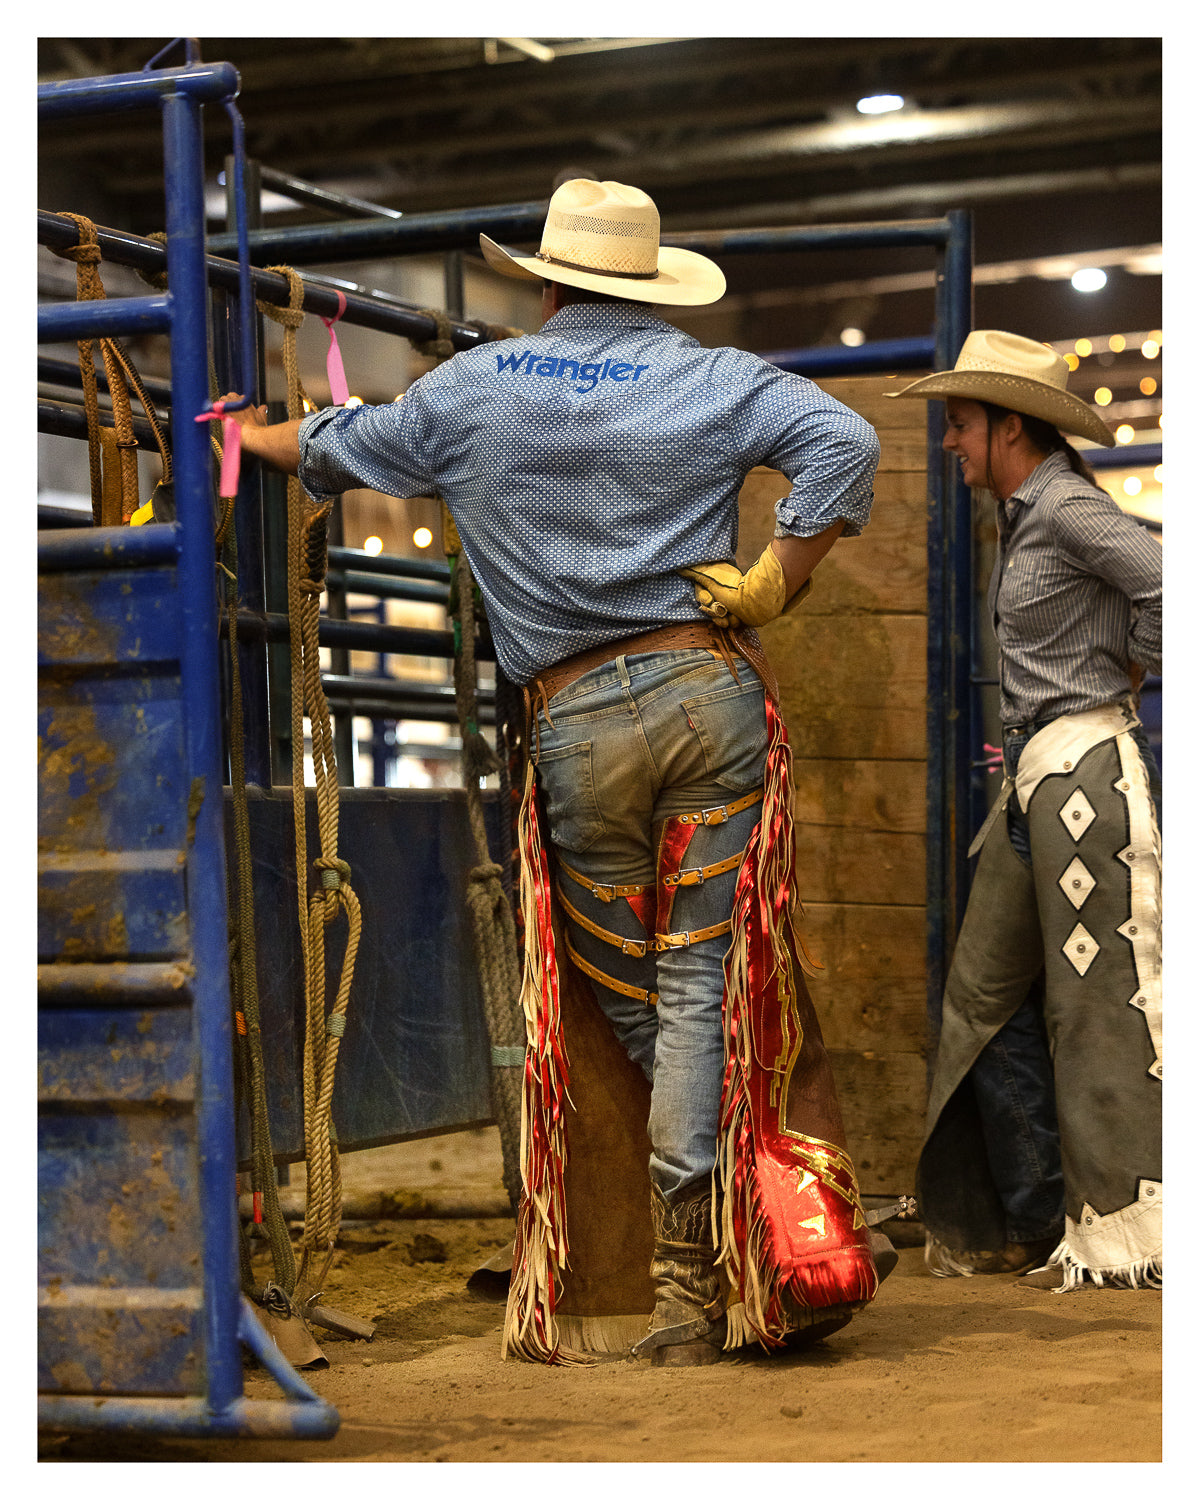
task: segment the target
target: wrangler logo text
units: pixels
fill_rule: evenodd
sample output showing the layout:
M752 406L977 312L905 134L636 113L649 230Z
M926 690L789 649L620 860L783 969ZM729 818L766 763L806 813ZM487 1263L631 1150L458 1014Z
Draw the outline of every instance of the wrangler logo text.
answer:
M638 365L606 359L603 363L583 363L565 358L539 357L529 350L515 355L496 355L498 374L509 373L548 378L567 379L574 383L577 391L585 393L591 391L600 380L635 381L651 367L644 364Z

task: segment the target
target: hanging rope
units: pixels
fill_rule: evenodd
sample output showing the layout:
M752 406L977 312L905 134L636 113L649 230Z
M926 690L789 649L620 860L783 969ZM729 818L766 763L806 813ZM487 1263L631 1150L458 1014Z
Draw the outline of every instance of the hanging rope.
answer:
M227 497L219 512L214 539L218 572L228 625L231 700L229 726L234 862L228 867L230 982L234 1024L235 1102L246 1104L250 1127L250 1181L254 1223L263 1225L273 1260L273 1280L260 1287L255 1283L245 1225L238 1219L241 1287L255 1302L267 1305L278 1299L279 1288L290 1298L297 1281L296 1259L278 1195L278 1182L270 1129L257 971L257 946L251 847L244 763L244 713L238 637L239 614L236 533L232 526L236 497ZM138 271L144 281L160 291L169 288L166 270L159 272ZM220 388L210 352L209 365L209 396L215 402ZM173 476L164 446L164 476L159 488L169 487ZM224 456L214 430L210 441L219 465ZM147 237L166 245L166 234L160 231Z
M506 793L508 755L499 760L478 728L475 643L477 625L486 621L469 564L449 508L442 502L443 550L451 564L450 612L454 622L454 683L462 752L462 773L470 825L478 863L467 875L466 898L490 1044L493 1111L501 1139L504 1185L515 1213L520 1200L522 1080L525 1058L525 1019L520 1004L521 968L514 914L512 860L510 852L506 868L492 861L484 820L481 783L492 772L500 775L502 828L511 831L511 798ZM454 353L450 320L444 312L428 308L424 313L436 322L436 338L423 343L412 341L415 351L442 361ZM488 326L489 338L516 335L520 330ZM497 713L497 744L504 751L504 727ZM502 674L497 667L497 701L499 705ZM501 840L507 850L513 841L505 835Z
M337 853L339 799L332 722L321 681L318 637L320 602L327 565L327 524L333 502L315 505L303 492L296 476L290 476L287 483L289 530L288 592L291 629L293 798L298 910L304 958L306 1025L303 1071L307 1192L299 1278L302 1303L320 1291L331 1262L341 1220L342 1190L332 1106L337 1057L345 1026L354 966L361 934L361 908L350 883L350 867ZM296 355L296 332L303 320L303 281L291 267L269 267L289 281L289 308L259 302L260 311L284 327L283 356L287 383L289 420L299 419L306 403ZM306 711L310 722L321 854L313 865L320 873L320 887L309 896L303 723ZM348 920L341 976L333 1006L326 1012L325 930L341 910Z
M99 342L113 410L113 426L102 426L94 355L95 339L78 340L78 351L88 429L89 464L93 518L95 526L125 525L139 508L137 447L125 369L131 362L122 350L124 363L114 350L115 340L102 337ZM95 224L83 215L63 211L61 216L75 221L80 235L77 245L52 252L76 265L77 301L107 299L99 269L102 253ZM166 453L165 441L156 427L162 453ZM145 405L144 390L138 392Z
M515 1211L520 1197L520 1132L522 1080L525 1057L525 1019L520 1005L521 969L513 911L503 867L492 860L484 819L481 783L490 774L500 771L500 761L478 728L475 640L477 622L474 578L464 552L452 559L452 607L455 613L454 683L462 749L462 773L470 825L479 863L468 875L466 896L491 1048L493 1106L501 1139L505 1187ZM510 808L502 802L502 814L507 817Z
M226 577L231 694L230 717L230 754L235 863L229 875L231 922L231 985L236 1033L235 1056L241 1060L242 1086L237 1093L248 1102L250 1126L251 1184L254 1222L264 1226L271 1251L275 1282L290 1298L296 1287L297 1269L289 1231L281 1209L270 1131L257 976L257 951L248 809L246 799L243 705L237 631L236 533L229 527L221 568ZM243 1288L262 1303L271 1296L271 1282L259 1290L254 1282L244 1228L240 1237Z

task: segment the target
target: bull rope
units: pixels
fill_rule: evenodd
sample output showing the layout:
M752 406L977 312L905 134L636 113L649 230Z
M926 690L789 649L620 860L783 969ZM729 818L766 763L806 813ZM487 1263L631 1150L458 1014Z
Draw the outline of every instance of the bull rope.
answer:
M288 582L292 683L291 726L298 914L304 956L306 1017L303 1075L307 1185L298 1296L303 1304L319 1294L333 1259L342 1213L341 1178L332 1107L337 1058L345 1025L362 922L360 903L350 884L350 866L337 853L339 794L331 717L321 682L318 637L320 601L327 564L327 524L333 501L315 504L305 495L296 476L287 480L289 535ZM303 282L290 266L269 267L289 283L289 304L286 310L260 301L258 310L284 327L283 349L289 421L301 418L306 400L300 380L296 350L296 331L303 320ZM309 894L304 874L307 864L303 721L306 709L310 724L321 852L312 867L320 873L320 887ZM332 1009L326 1011L325 929L341 911L347 916L347 935L341 975Z

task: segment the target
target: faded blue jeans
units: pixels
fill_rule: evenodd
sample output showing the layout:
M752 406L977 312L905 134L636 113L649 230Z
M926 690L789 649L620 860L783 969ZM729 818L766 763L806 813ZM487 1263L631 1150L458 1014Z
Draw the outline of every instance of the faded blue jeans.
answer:
M1024 1242L1048 1238L1061 1232L1064 1219L1063 1187L1052 1065L1038 984L986 1045L971 1069L971 1080L984 1129L989 1168L1006 1213L1008 1240ZM1029 825L1013 794L1006 809L1008 836L1014 851L1026 866L1032 866ZM1005 772L1014 779L1019 758L1032 735L1053 721L1047 719L1004 731L1003 744ZM1161 778L1145 732L1140 726L1131 731L1146 764L1156 808L1161 821Z
M622 994L595 980L588 981L622 1046L651 1082L650 1179L669 1200L708 1177L714 1167L724 1056L722 1003L728 934L632 957L589 931L588 922L636 943L653 935L659 835L665 818L724 807L763 784L767 741L763 686L749 665L738 659L736 680L725 663L702 649L686 649L620 657L587 673L555 695L539 714L534 748L560 890L586 922L567 917L566 930L579 956L629 988L657 994L657 1004ZM738 871L734 869L676 889L666 931L695 932L729 919ZM696 870L732 857L744 848L762 813L760 801L718 823L696 825L681 868ZM562 867L602 886L649 886L649 911L623 895L606 901L568 875Z

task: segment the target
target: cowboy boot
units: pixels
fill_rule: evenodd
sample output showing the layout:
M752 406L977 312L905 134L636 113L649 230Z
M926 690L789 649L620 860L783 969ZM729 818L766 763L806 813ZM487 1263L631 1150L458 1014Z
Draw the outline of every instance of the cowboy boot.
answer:
M719 1360L726 1336L723 1289L715 1264L716 1253L711 1228L711 1184L706 1180L670 1204L653 1185L651 1205L655 1244L650 1273L657 1293L647 1335L633 1348L634 1357L646 1357L654 1366L705 1365Z

